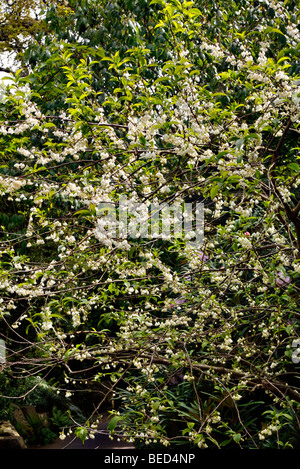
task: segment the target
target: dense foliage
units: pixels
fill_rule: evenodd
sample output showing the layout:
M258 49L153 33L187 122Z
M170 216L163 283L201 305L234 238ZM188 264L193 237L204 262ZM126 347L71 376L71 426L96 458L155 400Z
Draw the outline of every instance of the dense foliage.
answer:
M55 6L57 17L63 17L71 11L68 7L66 3L54 0L50 2L49 0L0 0L0 70L9 72L17 69L17 62L22 63L23 67L23 73L27 73L26 61L22 61L24 53L33 40L39 40L40 35L44 35L47 31L47 25L44 20L45 13L51 6Z
M0 150L1 229L0 286L1 338L6 340L8 353L5 367L16 380L36 375L44 379L55 378L58 390L73 398L104 382L109 396L112 391L116 405L110 429L138 446L280 448L299 446L299 366L298 362L300 261L299 122L300 113L299 10L295 1L241 0L233 1L123 1L69 0L66 14L57 14L55 4L47 11L44 30L25 53L29 74L25 79L20 70L1 105ZM189 246L187 236L135 237L111 236L104 226L101 202L118 208L119 196L127 196L129 224L146 226L150 203L181 205L190 200L204 203L204 243L196 248ZM83 439L96 431L91 422L99 415L104 398L97 401L86 425L69 427Z

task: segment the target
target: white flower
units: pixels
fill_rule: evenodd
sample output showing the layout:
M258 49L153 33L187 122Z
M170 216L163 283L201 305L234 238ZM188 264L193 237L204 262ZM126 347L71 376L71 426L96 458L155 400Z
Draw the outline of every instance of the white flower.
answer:
M67 437L66 436L64 432L65 431L62 431L59 436L59 439L63 440Z

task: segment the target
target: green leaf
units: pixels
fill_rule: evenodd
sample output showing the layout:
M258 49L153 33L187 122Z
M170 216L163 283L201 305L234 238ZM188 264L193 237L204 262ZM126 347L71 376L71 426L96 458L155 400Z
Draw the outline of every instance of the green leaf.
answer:
M90 203L90 210L93 216L96 216L96 208L94 204Z
M233 440L237 443L239 443L241 439L241 435L240 433L236 433L232 435Z
M113 431L116 427L118 423L122 420L122 417L118 415L114 415L116 416L113 416L108 425L107 428L109 431Z
M213 199L219 191L221 187L220 185L214 185L216 186L212 186L212 188L210 190L210 195L211 199Z
M288 166L288 168L293 169L291 170L295 171L299 172L299 165L296 163L289 163Z
M88 433L87 429L83 427L79 427L75 430L75 434L82 442L84 444L87 437Z
M73 214L75 215L84 216L92 216L92 215L91 211L84 209L77 211Z

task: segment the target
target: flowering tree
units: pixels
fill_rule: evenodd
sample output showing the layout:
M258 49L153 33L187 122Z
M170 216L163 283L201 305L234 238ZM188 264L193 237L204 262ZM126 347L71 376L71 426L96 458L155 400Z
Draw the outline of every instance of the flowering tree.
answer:
M299 375L298 342L300 251L299 152L299 10L293 1L265 1L207 2L153 0L135 11L134 5L117 1L121 35L112 38L109 31L94 45L82 28L74 38L60 38L54 30L49 45L33 45L29 55L36 69L25 79L18 74L1 106L1 164L0 168L1 210L1 338L6 340L7 366L15 376L37 375L44 379L55 374L59 389L71 396L109 379L108 393L112 392L118 404L109 428L135 444L196 447L278 447L295 446L299 437ZM181 206L187 201L200 201L204 207L204 242L198 246L191 245L186 232L182 237L123 236L122 230L111 236L100 204L116 208L115 215L121 220L120 195L127 198L128 227L146 226L150 204ZM100 399L85 426L71 427L81 438L92 436L96 430L91 424L101 410ZM108 23L110 13L103 2L98 26ZM79 2L82 8L97 9L95 2ZM51 50L51 55L41 55L41 48ZM27 92L21 91L24 83L31 89Z

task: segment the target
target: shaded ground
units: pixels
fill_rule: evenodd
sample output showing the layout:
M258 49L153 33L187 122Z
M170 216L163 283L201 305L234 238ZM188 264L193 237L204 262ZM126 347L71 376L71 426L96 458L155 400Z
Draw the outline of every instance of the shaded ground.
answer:
M48 450L57 449L122 449L124 450L129 449L131 450L135 448L128 443L119 441L118 442L116 437L112 440L109 438L107 429L108 419L105 415L102 420L99 424L98 429L94 439L87 439L83 445L82 441L74 436L66 437L64 440L58 439L52 443L47 445L31 447L27 449L44 449Z

